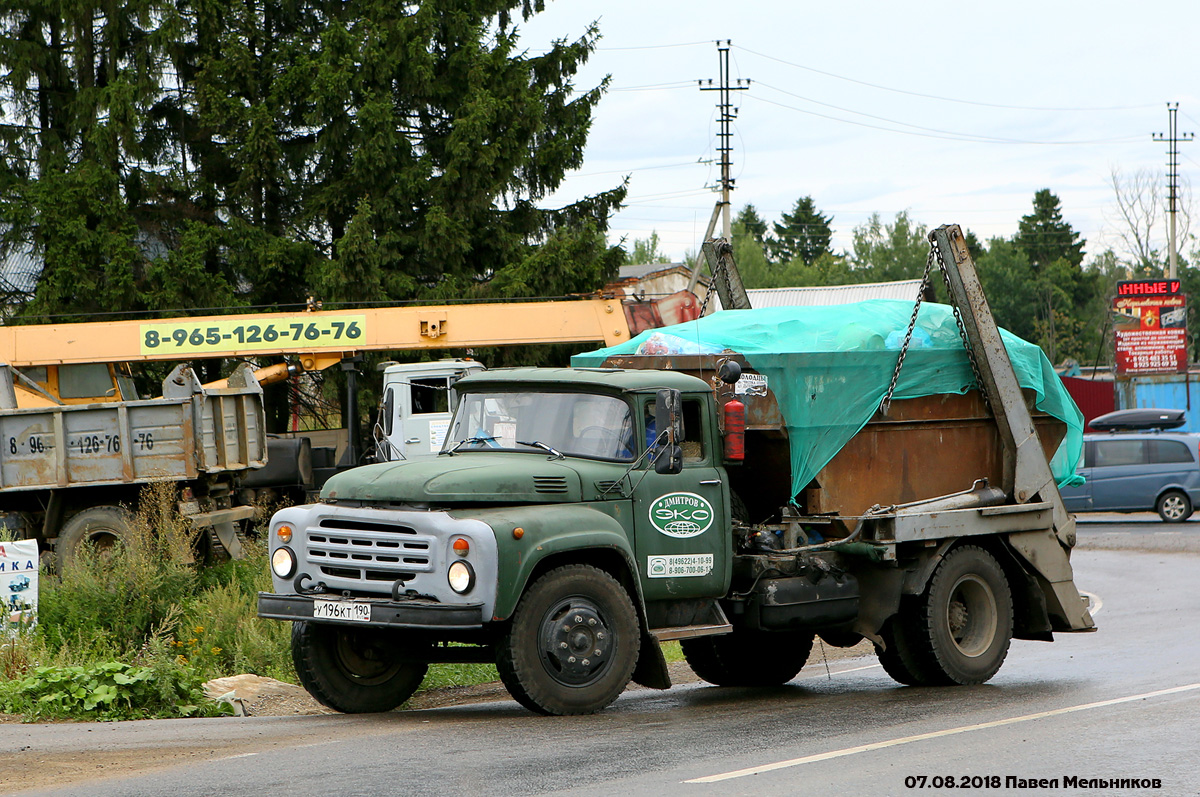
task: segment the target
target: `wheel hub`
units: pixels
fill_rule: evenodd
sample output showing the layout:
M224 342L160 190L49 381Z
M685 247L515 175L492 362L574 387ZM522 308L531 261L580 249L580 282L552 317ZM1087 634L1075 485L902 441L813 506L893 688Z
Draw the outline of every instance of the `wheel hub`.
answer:
M389 656L369 638L352 630L338 629L335 651L335 659L342 672L351 678L363 684L370 685L386 682L398 671L400 664L393 656Z
M946 609L946 618L951 640L963 655L974 657L984 654L993 643L997 630L997 609L996 598L989 585L978 576L971 574L963 577L954 585Z
M584 599L572 599L564 602L548 613L543 625L543 656L549 672L560 682L571 685L583 685L597 677L608 666L613 643L612 634L597 607Z

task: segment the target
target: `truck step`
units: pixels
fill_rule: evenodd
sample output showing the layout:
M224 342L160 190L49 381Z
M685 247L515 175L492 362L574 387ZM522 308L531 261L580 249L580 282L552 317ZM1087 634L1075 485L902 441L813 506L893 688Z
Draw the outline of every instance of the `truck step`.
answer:
M651 629L650 632L653 637L660 642L698 637L731 633L733 629L732 625L726 622L718 624L707 624Z

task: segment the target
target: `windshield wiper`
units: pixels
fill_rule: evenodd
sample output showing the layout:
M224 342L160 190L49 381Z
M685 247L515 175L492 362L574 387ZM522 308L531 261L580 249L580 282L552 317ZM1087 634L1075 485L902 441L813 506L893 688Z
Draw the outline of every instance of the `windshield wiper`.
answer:
M469 443L483 443L494 442L497 438L493 436L477 436L465 438L458 442L448 450L439 452L439 455L443 454L454 455L460 448Z
M517 440L518 444L536 448L543 450L551 454L556 459L564 459L565 455L552 447L540 441L521 441Z

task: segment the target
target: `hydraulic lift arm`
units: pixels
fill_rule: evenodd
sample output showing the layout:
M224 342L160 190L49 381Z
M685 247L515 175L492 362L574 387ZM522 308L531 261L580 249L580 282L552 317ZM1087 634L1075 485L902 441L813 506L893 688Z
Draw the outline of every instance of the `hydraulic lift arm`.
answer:
M1038 502L1048 504L1053 518L1053 532L1025 532L1010 535L1009 541L1045 580L1043 587L1051 612L1064 620L1069 627L1060 630L1089 630L1095 626L1074 585L1068 555L1076 540L1075 521L1063 503L999 331L986 300L978 275L959 226L950 224L933 230L928 237L945 274L953 305L958 312L980 386L994 414L1004 448L1004 491L1018 504Z

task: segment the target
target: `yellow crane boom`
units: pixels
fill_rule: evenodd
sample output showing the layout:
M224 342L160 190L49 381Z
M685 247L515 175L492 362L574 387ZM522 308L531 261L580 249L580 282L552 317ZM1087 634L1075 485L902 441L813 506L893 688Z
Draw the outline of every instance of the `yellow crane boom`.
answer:
M620 298L593 298L563 301L373 308L369 309L209 316L162 319L0 327L0 362L19 368L28 366L176 360L302 353L313 358L312 364L302 363L306 370L334 362L353 352L410 349L444 349L526 344L602 342L609 346L629 339L631 332Z

